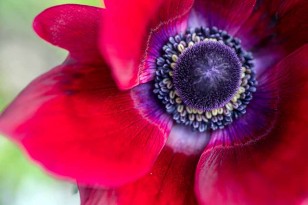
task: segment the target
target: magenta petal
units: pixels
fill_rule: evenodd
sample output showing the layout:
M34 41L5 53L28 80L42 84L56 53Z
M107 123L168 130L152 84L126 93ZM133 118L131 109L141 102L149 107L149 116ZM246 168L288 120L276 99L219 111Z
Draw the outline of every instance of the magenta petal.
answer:
M255 4L255 0L247 0L243 1L239 0L196 0L193 7L196 13L192 18L202 18L201 22L207 22L204 24L208 27L212 27L214 26L220 29L225 30L231 35L235 34L251 13L253 9Z
M142 62L148 45L148 41L153 31L162 25L186 14L191 8L193 1L191 0L163 0L151 1L137 0L125 1L127 0L115 1L111 0L105 2L106 6L106 10L103 12L103 16L101 38L101 51L111 66L112 72L120 89L129 89L139 84L139 70L142 69Z
M68 50L71 56L70 60L86 63L95 63L101 59L98 49L98 39L99 25L102 9L94 7L82 5L66 4L68 5L62 5L49 8L36 17L33 24L34 29L39 36L52 44Z
M170 148L164 148L153 168L147 175L134 182L115 189L109 190L90 188L85 188L81 186L79 188L81 196L82 205L103 205L107 204L128 205L132 204L141 205L197 205L194 193L194 178L195 168L199 157L196 155L189 156L179 153L174 153Z
M150 90L140 88L143 94L141 99L152 109L143 111L143 102L136 97L136 91L122 92L118 90L109 73L108 69L103 64L95 66L71 65L62 65L48 72L31 83L0 116L0 132L15 139L23 145L32 158L39 162L48 170L58 175L74 179L80 183L95 184L106 186L113 186L132 181L148 172L164 145L171 128L169 121L160 115L160 108L148 98Z
M241 144L226 146L222 145L209 147L202 155L197 168L196 177L196 186L195 188L200 204L249 204L253 205L262 204L300 204L307 200L308 194L308 167L305 163L308 152L308 131L307 126L308 122L308 118L305 113L308 105L308 99L306 94L308 90L308 64L305 58L308 53L308 46L305 46L293 53L280 63L273 69L273 73L278 73L277 82L280 90L279 94L280 100L278 107L279 114L275 126L263 139L245 145ZM259 123L256 119L255 126Z

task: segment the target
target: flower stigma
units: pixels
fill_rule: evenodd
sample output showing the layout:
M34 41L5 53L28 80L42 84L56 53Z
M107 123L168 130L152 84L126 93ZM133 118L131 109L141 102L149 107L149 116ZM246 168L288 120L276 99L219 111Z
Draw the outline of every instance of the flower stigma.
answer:
M166 111L171 115L176 123L191 127L195 131L203 132L209 130L221 129L230 124L236 119L246 113L246 108L252 99L252 93L256 91L257 83L253 66L253 59L252 54L244 50L240 44L240 40L231 36L225 31L216 29L216 27L208 28L199 27L191 30L187 30L184 34L180 34L169 37L168 42L163 46L161 56L156 59L155 85L154 92L165 107Z

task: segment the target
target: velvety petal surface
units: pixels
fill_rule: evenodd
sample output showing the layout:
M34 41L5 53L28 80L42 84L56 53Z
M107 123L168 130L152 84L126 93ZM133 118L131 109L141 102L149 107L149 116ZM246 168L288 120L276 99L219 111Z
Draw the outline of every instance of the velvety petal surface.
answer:
M302 204L308 198L308 167L306 163L308 140L308 130L307 128L308 118L306 114L308 103L307 93L308 89L308 63L305 57L308 53L308 46L305 46L289 56L270 71L270 74L278 73L276 80L279 91L279 101L276 121L275 126L260 139L246 143L226 145L217 141L215 145L209 146L202 155L197 168L196 181L196 193L201 204L275 204L279 205L290 204ZM216 134L212 138L229 138L232 134L236 137L247 133L237 129L237 133L232 133L227 131ZM255 118L254 126L258 126L260 122L257 114ZM242 129L250 128L249 123L246 127L242 125Z
M212 27L214 26L220 29L225 30L231 35L235 34L251 13L253 9L256 2L255 0L247 0L243 1L239 0L214 0L216 1L210 0L195 0L194 6L193 8L194 12L192 13L190 21L193 26L199 26L194 24L197 22L203 26Z
M103 9L89 6L72 4L65 5L62 5L49 8L37 16L34 21L33 24L34 29L40 37L52 44L70 51L70 60L75 60L84 63L89 63L93 64L99 62L101 58L98 49L98 34L101 18L101 14Z
M37 161L48 170L60 176L76 179L79 183L94 184L110 187L132 181L148 172L163 147L171 129L170 119L161 113L160 109L152 99L152 91L147 84L137 87L133 90L124 92L119 91L112 79L109 69L99 56L96 41L96 37L99 30L96 26L99 16L91 16L98 13L96 8L73 5L65 5L48 9L36 18L34 26L39 35L53 44L69 50L70 54L64 64L55 68L33 81L8 107L0 116L0 133L11 137L22 145L33 159ZM78 24L84 25L82 29Z
M139 84L139 72L143 65L142 65L148 46L148 42L152 35L160 26L173 21L186 15L192 6L194 0L166 0L148 1L138 0L124 1L126 0L114 1L105 1L106 10L103 13L102 29L101 36L101 50L108 63L110 64L114 76L120 89L127 89L135 86Z
M198 161L199 155L190 155L190 156L180 153L173 152L172 149L166 147L163 150L152 170L144 177L132 183L113 190L106 190L80 186L79 188L81 196L81 205L101 205L110 204L125 205L136 204L159 205L195 205L197 204L194 193L194 179L195 169Z

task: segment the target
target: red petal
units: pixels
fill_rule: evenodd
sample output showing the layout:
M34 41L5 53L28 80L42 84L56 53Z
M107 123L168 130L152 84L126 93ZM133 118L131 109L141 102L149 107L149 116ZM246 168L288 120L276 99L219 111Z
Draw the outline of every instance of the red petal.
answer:
M232 35L236 33L236 32L250 15L252 11L255 4L255 0L248 0L244 1L236 0L231 1L229 0L196 0L194 6L194 10L195 8L197 14L202 16L204 21L206 22L207 27L212 27L214 26L220 29L225 30Z
M68 4L69 5L62 5L49 8L37 16L34 21L33 26L39 36L52 44L70 51L71 59L69 60L75 60L85 62L95 63L101 59L98 49L98 43L97 45L100 17L103 9L89 6Z
M35 80L22 92L0 117L0 131L12 137L24 146L33 159L39 161L42 165L53 173L75 179L81 183L97 184L107 186L113 186L134 180L148 172L161 150L171 129L171 125L168 119L161 115L160 109L151 98L152 90L148 89L148 85L139 86L131 91L122 92L118 90L109 73L108 68L101 64L96 67L77 65L64 65L54 69Z
M135 86L139 84L139 69L141 68L142 58L144 57L148 41L152 32L165 23L180 17L188 12L194 0L162 0L152 1L134 0L128 1L124 0L118 1L113 1L111 0L106 2L105 1L106 9L103 13L103 20L101 40L101 48L102 52L112 68L113 74L119 87L122 89L127 89Z
M139 205L143 204L150 205L193 205L197 204L194 193L194 176L196 164L199 157L197 155L189 156L178 153L174 153L170 148L164 148L153 168L149 174L133 183L124 186L114 190L106 190L90 188L84 188L80 187L80 190L82 205L99 205L112 204L123 205L134 204Z
M245 145L241 145L230 147L218 146L207 149L202 155L197 169L196 182L196 191L201 204L267 204L298 204L303 203L308 196L308 166L306 166L306 157L308 154L308 128L307 130L308 118L306 114L308 103L308 99L306 95L308 91L308 64L305 59L308 54L308 46L305 46L291 55L275 67L275 71L284 73L279 80L281 92L280 93L281 102L279 106L279 117L275 127L263 140Z

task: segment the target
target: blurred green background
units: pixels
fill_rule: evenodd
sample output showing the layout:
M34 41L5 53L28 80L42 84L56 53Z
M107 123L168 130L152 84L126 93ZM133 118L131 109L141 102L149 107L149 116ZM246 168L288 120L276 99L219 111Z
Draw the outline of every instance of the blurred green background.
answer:
M38 38L32 30L32 21L35 16L46 8L55 5L69 3L76 3L97 6L102 6L101 0L45 0L41 1L35 0L0 0L0 111L32 80L49 69L61 63L67 54L65 51L50 45ZM0 135L0 205L79 205L79 199L75 185L54 178L45 173L44 171L28 159L15 144Z

